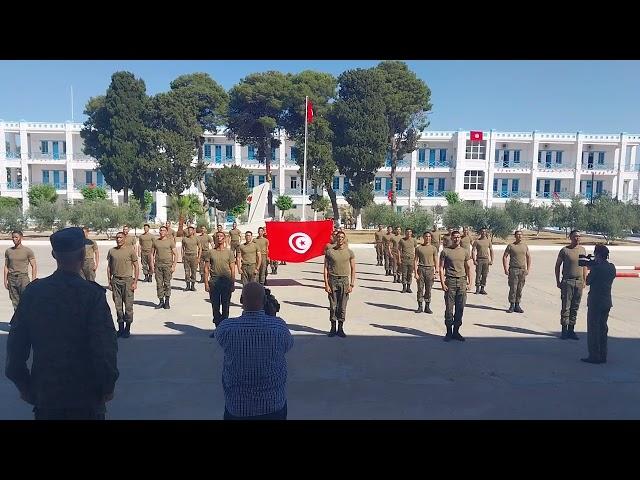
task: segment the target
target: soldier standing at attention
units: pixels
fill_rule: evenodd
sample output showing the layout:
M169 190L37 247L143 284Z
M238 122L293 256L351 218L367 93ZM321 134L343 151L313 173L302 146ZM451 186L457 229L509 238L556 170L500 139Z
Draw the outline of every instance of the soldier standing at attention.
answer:
M150 270L153 241L155 237L149 231L150 227L149 224L144 224L144 233L138 237L140 252L139 256L140 256L143 272L145 282L151 282L152 278L151 269Z
M83 227L83 234L89 243L85 247L85 258L81 272L81 276L87 280L91 281L95 281L95 273L98 267L99 259L99 250L96 242L92 240L89 240L89 227Z
M344 338L346 335L343 328L343 324L346 318L346 311L349 295L352 291L355 285L356 272L355 263L355 257L351 249L349 249L346 243L346 237L344 232L340 231L336 235L336 245L328 249L325 254L324 273L324 278L325 290L328 294L330 307L329 306L331 329L327 336L332 337L336 335ZM336 331L336 321L339 325Z
M489 267L493 262L494 255L493 254L492 242L487 235L487 228L480 228L480 237L473 243L472 252L473 263L476 268L475 284L476 288L475 293L486 295L487 293L485 289Z
M587 358L582 358L581 361L594 364L606 363L607 357L607 336L608 330L607 323L609 312L612 307L611 294L612 284L616 277L616 269L614 265L607 261L609 254L608 248L602 244L597 244L594 249L594 260L586 279L586 284L590 286L587 302L587 320L588 350L589 354Z
M451 237L453 230L453 228L449 226L448 228L447 226L447 233L442 235L441 238L443 250L445 248L452 248L452 241Z
M384 248L384 242L383 238L384 238L383 226L379 223L378 228L374 235L375 239L375 246L377 261L377 266L383 266Z
M439 253L441 244L441 233L438 229L437 225L434 223L431 231L432 243ZM439 281L439 270L437 267L437 263L436 261L435 270L435 274L434 281Z
M181 244L182 248L183 263L185 274L186 287L185 291L195 291L196 274L201 254L201 250L200 243L195 234L195 229L192 225L187 228L187 236L182 238Z
M51 235L52 254L57 263L57 270L50 276L31 283L23 294L24 301L20 303L12 319L7 341L6 375L17 387L23 400L34 406L35 420L105 420L105 404L112 399L116 381L119 374L117 367L117 342L110 310L105 295L106 290L96 283L82 279L79 274L84 263L86 240L80 227L61 229ZM32 349L34 358L30 369L27 363Z
M470 265L469 267L470 253L460 246L460 233L457 231L452 231L449 235L451 247L444 248L440 255L439 267L440 271L441 285L444 292L445 302L446 307L445 314L445 324L447 332L443 340L448 342L452 339L462 341L466 340L459 334L459 329L462 324L463 313L466 302L466 296L470 281Z
M266 286L267 282L266 278L268 273L267 269L269 261L268 256L269 245L269 241L265 235L265 230L263 227L259 227L258 232L258 237L254 241L258 247L260 252L261 258L257 281L264 286Z
M395 231L393 236L391 237L390 244L392 263L392 271L394 278L393 283L401 283L401 279L398 248L398 243L402 237L402 231L400 227L395 227Z
M471 256L471 250L473 241L473 237L471 235L467 226L463 226L463 229L461 237L461 246L468 251Z
M562 327L561 339L579 339L574 330L584 287L584 281L587 275L587 266L583 267L579 266L579 255L586 255L586 251L580 244L580 234L578 230L572 230L570 234L570 245L563 247L559 252L555 266L555 274L557 285L561 292L561 329ZM562 281L560 281L560 270L562 266Z
M430 310L431 292L434 281L434 271L438 262L438 248L432 244L432 234L428 231L423 234L423 244L416 247L415 252L414 267L417 283L417 296L418 308L415 313L419 313L423 311L423 299L425 303L424 312L430 314L434 313Z
M229 245L229 240L226 235L226 232L224 232L223 226L220 224L218 224L216 228L217 228L216 233L217 234L218 232L223 233L225 234L225 247L228 247Z
M391 264L392 260L391 257L390 242L393 235L392 228L391 226L387 226L387 232L382 236L383 242L383 256L384 260L385 276L392 276L391 269Z
M110 249L107 256L107 274L108 282L111 287L113 299L117 314L118 331L116 336L126 338L130 337L130 327L133 320L133 310L134 292L137 287L137 281L139 273L138 258L133 248L127 248L125 245L125 236L123 232L119 232L116 236L116 247Z
M205 277L204 272L205 268L205 264L208 258L211 245L215 248L215 244L211 236L208 234L206 226L200 226L200 235L197 237L200 243L201 253L199 267L201 278L200 282L203 283L205 282Z
M241 242L241 237L242 233L237 227L237 223L233 222L231 231L229 231L230 245L231 250L235 253L239 246Z
M215 237L215 248L210 251L205 264L205 290L209 292L213 313L213 323L217 327L221 321L229 317L229 310L232 292L235 290L235 283L236 261L235 256L231 250L225 247L226 236L224 232L216 232ZM209 337L214 338L213 333Z
M159 304L156 308L170 309L169 299L171 294L171 284L172 274L175 272L177 255L175 242L171 237L167 236L167 230L166 226L161 226L159 232L160 237L153 240L152 257L152 272L155 272L157 288L157 295L159 299Z
M415 269L414 263L415 257L415 250L417 246L417 242L413 235L412 229L408 228L405 231L405 236L398 242L398 246L400 265L400 269L403 286L402 293L413 293L410 287L412 282L412 276Z
M167 236L173 239L173 240L175 244L177 233L171 227L171 223L168 219L165 223L165 226L167 230Z
M520 308L520 302L526 277L530 272L531 264L531 257L529 253L528 246L522 242L522 234L519 229L514 232L515 241L507 246L503 255L503 266L505 274L508 276L510 306L506 313L516 312L521 313L525 312ZM509 257L509 265L507 268L507 257Z
M33 251L29 248L22 245L23 232L17 230L12 232L12 240L15 246L8 248L5 252L4 281L4 286L8 291L14 310L17 308L22 294L29 283L28 266L31 265L32 281L37 279L37 269L35 257Z
M252 239L252 232L248 230L245 234L245 238L246 242L238 246L236 251L237 259L237 266L241 273L241 280L243 287L247 283L255 281L261 264L261 254L257 244ZM234 251L232 246L230 251Z
M133 235L130 236L129 233L130 228L129 225L124 224L122 232L124 235L124 239L125 241L124 246L127 247L131 247L135 249L137 241L136 242L136 237Z

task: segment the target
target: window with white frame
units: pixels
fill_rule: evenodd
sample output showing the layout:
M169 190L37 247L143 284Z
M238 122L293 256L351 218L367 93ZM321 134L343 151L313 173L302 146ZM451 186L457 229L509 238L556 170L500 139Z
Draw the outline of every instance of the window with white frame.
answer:
M298 189L298 178L294 176L293 176L291 177L290 178L290 188L293 189Z
M485 173L481 170L466 170L464 176L464 181L463 188L466 190L484 190L484 177Z
M466 152L465 159L473 159L484 160L486 155L486 141L466 141Z

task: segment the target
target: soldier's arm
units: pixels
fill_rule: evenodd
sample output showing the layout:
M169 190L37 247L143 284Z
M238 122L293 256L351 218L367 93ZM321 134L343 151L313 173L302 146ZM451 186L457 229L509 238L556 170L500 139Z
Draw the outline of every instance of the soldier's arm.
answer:
M95 270L96 271L97 271L99 263L99 250L97 247L97 243L94 252Z
M491 242L489 245L490 260L490 264L493 264L494 256L493 247Z
M471 275L470 270L471 272L470 263L470 258L466 258L464 263L465 273L465 274L467 278L467 285L470 285L471 279Z
M439 270L438 261L438 247L436 247L436 249L433 254L433 260L434 268L435 270Z
M34 257L32 253L31 256L28 257L29 262L31 266L32 274L32 280L38 279L37 278L37 266L35 257Z
M583 279L586 279L588 275L589 271L589 270L585 265L583 268L582 266L583 275ZM583 286L584 288L584 283Z
M9 260L8 257L5 251L4 275L3 273L4 283L5 289L7 289L9 288L8 281L8 275L9 271L8 264Z
M502 263L503 263L503 267L505 274L508 274L508 268L507 259L509 255L509 246L507 245L503 254Z
M104 291L99 291L89 307L87 318L89 352L94 373L95 385L101 398L109 397L113 394L119 374L117 367L117 341L111 313Z
M132 251L131 259L134 272L132 285L132 290L135 290L139 276L139 264L137 255Z
M260 267L262 262L262 255L260 251L258 249L257 254L257 259L256 270L259 270Z
M150 257L149 255L150 266L149 264L150 273L154 273L155 258L156 256L157 250L155 246L155 243L152 243L152 247Z
M477 248L475 242L474 242L471 247L471 254L472 260L474 264L477 264Z
M440 255L438 266L440 279L442 290L446 292L447 291L447 287L445 283L444 259L444 249L443 251Z
M558 288L560 288L560 272L561 266L563 262L562 253L562 249L558 255L555 265L555 276Z
M414 273L417 279L419 277L418 262L418 258L417 251L416 254L414 256L414 260L413 265Z
M531 269L531 265L532 261L531 260L531 256L528 250L528 248L526 253L527 269L527 274L529 274Z
M111 262L108 260L110 260L110 256L108 253L107 258L107 283L111 288L111 283L112 281L110 265Z
M25 316L27 306L32 301L29 296L26 291L10 323L11 327L7 339L7 347L5 374L16 386L20 392L22 398L30 403L31 391L30 393L31 375L26 363L29 358L31 349L31 342Z
M177 257L177 251L175 245L175 244L171 247L172 257L172 272L174 272L176 267Z
M241 270L242 254L240 249L237 249L236 263L237 267L237 271L240 272Z
M356 265L355 258L353 255L350 259L350 274L351 272L350 279L350 283L349 294L355 286L356 274Z
M204 271L203 275L204 277L204 281L205 291L209 292L209 278L210 272L209 261L205 261L204 266Z
M331 289L329 285L328 278L328 262L326 256L325 259L323 271L323 275L325 291L328 293L331 293Z

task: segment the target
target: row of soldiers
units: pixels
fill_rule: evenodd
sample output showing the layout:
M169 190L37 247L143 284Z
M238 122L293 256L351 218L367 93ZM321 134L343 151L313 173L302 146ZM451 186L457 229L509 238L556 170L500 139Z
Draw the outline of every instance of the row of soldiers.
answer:
M475 278L476 294L486 294L487 275L494 259L493 247L486 228L481 228L478 239L473 239L467 227L463 227L462 234L450 227L445 235L440 233L435 224L431 231L424 232L422 245L415 239L410 228L406 229L403 236L400 228L387 227L387 233L380 224L374 235L378 266L384 266L386 275L395 277L393 281L403 284L402 292L411 293L412 274L416 276L418 288L417 294L418 312L433 313L430 308L432 284L439 279L445 295L445 324L447 328L446 341L453 339L465 341L459 332L466 300L466 295L471 283L471 260L476 269ZM555 267L556 283L561 292L561 339L578 339L574 330L587 272L586 266L580 266L580 258L586 255L584 247L580 246L580 233L576 230L570 233L570 244L559 251ZM527 276L531 271L532 259L528 247L522 240L522 232L517 229L514 233L515 240L506 247L503 256L503 268L509 284L509 307L506 312L524 313L520 303ZM603 299L603 305L611 304L610 296ZM562 269L562 281L559 275ZM602 334L599 339L602 344Z

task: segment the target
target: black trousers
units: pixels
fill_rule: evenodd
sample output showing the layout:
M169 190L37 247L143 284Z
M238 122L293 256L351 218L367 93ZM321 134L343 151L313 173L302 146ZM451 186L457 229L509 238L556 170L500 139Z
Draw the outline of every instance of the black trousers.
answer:
M227 277L211 277L209 281L209 294L213 312L213 321L216 326L223 320L229 317L229 311L233 284L233 280Z

